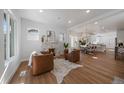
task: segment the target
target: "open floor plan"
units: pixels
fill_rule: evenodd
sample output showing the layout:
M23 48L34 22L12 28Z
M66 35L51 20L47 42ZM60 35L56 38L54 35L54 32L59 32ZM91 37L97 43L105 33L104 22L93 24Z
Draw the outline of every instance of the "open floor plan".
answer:
M0 9L0 83L3 84L124 84L124 9Z

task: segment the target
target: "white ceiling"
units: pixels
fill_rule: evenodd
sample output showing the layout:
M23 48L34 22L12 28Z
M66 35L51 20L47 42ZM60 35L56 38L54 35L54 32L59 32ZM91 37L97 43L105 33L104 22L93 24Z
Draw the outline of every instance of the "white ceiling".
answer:
M90 9L91 12L89 13L84 12L87 10L85 9L43 9L44 12L40 13L39 11L41 10L37 9L13 9L15 10L11 10L13 11L19 15L20 17L35 21L40 22L46 24L60 26L64 27L69 28L76 25L90 20L94 18L98 17L102 15L104 15L108 13L110 13L117 10L113 9ZM69 24L68 22L70 19L72 23Z
M111 13L106 14L108 15L104 15L101 17L93 18L93 19L83 23L77 25L68 29L70 31L74 33L72 34L79 34L86 33L90 34L88 33L92 34L101 33L112 32L120 30L123 30L124 32L124 10L116 10L118 11ZM97 21L98 23L97 25L93 23Z

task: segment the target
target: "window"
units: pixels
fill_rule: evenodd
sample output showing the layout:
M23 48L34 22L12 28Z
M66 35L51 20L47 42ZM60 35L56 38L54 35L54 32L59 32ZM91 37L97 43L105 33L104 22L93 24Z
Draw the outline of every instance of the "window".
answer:
M4 16L3 27L4 31L3 29L4 33L4 60L8 59L7 58L6 54L7 56L7 27L8 29L7 22L7 16L4 12Z
M10 57L14 56L14 21L11 17L10 20L10 26L9 24L10 30L10 35L9 33L10 37Z
M75 48L78 47L78 37L74 36L70 36L71 43L71 47Z
M4 54L5 66L9 61L10 63L10 59L12 59L14 57L15 53L15 21L13 17L9 12L5 10L4 13L3 20L3 24L4 38Z

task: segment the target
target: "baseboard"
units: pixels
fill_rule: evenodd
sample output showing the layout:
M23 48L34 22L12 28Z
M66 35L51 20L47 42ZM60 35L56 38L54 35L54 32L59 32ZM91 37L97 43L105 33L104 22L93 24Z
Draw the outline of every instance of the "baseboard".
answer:
M3 77L3 78L0 83L2 82L4 84L8 84L13 77L21 63L24 62L28 62L28 59L21 59L17 65L16 65L14 70L11 72L10 76L9 76L6 78ZM4 81L2 80L5 79ZM7 67L6 69L8 69ZM5 72L6 72L6 71L5 70Z
M21 59L20 62L28 62L28 59Z
M12 73L10 77L5 81L5 84L8 84L13 77L21 63L23 62L28 62L28 59L22 59L18 62L21 62L18 64L17 65L15 69Z
M4 83L7 84L8 84L16 72L21 63L19 60L19 65L18 63L15 69L14 69L10 76L11 77L8 77Z
M8 65L4 70L0 78L0 84L4 84L3 79L5 75L6 70L7 72Z

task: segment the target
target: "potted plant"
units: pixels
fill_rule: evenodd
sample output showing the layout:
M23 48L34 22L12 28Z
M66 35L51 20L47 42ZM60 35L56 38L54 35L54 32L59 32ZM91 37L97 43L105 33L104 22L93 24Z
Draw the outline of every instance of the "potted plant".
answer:
M64 43L64 48L67 49L69 45L69 43Z
M68 50L69 43L64 43L64 54L65 60L67 60Z

